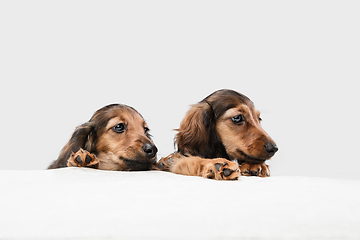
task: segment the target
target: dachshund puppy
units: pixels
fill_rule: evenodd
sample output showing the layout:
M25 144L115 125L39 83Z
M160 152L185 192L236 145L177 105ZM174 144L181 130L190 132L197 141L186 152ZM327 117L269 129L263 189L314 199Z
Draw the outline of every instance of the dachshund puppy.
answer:
M161 159L157 164L158 169L165 170L180 174L200 176L210 178L228 180L236 180L240 175L267 177L271 175L268 166L264 161L270 159L278 150L276 144L262 128L260 115L249 98L235 91L224 89L213 93L198 103L192 106L182 121L174 142L177 146L177 152ZM239 170L237 163L240 165Z
M131 171L151 170L156 161L157 149L151 139L148 126L142 116L133 108L125 105L117 104L111 104L96 111L89 121L76 128L69 141L63 148L57 160L52 163L47 169L52 169L66 167L88 167L102 170Z

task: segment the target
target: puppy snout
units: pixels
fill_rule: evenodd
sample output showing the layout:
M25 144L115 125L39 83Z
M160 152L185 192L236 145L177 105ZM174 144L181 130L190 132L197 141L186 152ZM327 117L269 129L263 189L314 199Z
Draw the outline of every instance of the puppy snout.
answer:
M270 142L264 145L264 149L265 149L269 157L269 158L273 156L278 150L278 147L273 143Z
M147 158L151 159L155 157L157 153L158 150L155 145L148 143L147 143L143 145L142 149L145 154Z

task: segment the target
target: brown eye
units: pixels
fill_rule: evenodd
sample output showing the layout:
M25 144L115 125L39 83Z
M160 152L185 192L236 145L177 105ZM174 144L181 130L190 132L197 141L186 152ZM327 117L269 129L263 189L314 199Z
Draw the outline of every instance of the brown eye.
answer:
M144 127L144 128L145 134L151 141L152 135L149 133L150 129L146 127Z
M244 123L245 121L245 117L241 114L233 117L232 118L233 123L238 124L236 125L240 125Z
M121 133L125 131L126 129L126 127L124 123L120 123L116 125L112 128L114 132L119 133Z
M146 133L148 133L150 129L146 127L144 127L145 134Z

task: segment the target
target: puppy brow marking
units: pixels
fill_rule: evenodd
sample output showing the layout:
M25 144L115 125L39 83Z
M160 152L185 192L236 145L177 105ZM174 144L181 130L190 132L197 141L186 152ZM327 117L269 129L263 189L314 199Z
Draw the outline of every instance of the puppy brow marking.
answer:
M115 117L115 118L110 119L106 127L107 130L111 130L112 127L121 122L122 123L126 122L125 121L125 119L119 117Z

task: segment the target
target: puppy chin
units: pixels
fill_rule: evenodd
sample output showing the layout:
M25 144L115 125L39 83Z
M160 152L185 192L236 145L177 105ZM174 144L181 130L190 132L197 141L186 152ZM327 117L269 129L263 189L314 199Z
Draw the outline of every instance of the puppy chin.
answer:
M253 156L242 151L238 149L237 150L235 159L237 159L240 163L242 162L246 162L258 164L264 163L267 159L268 160L267 158L257 157Z
M98 169L101 170L123 171L126 171L128 167L123 161L119 159L119 157L114 155L113 153L109 152L107 153L101 152L97 154L100 164Z
M146 171L151 169L155 163L156 162L156 158L152 159L153 160L145 159L147 160L131 159L123 158L121 157L122 162L126 164L127 168L126 170L131 171Z

